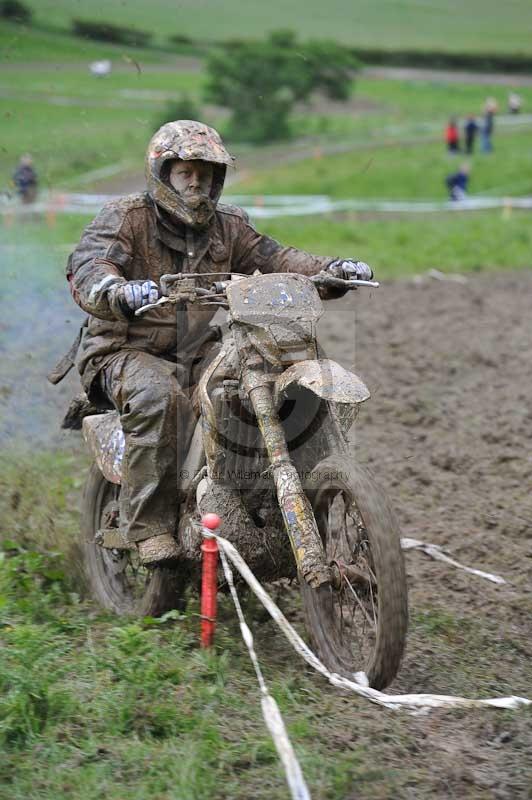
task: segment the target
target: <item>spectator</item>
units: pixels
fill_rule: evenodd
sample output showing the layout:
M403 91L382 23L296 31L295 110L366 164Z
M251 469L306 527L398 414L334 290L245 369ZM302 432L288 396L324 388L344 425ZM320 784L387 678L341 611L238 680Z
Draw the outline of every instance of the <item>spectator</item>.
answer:
M462 164L457 172L449 175L446 179L446 183L449 193L449 199L452 201L461 201L466 199L470 172L470 167L468 163Z
M520 113L522 104L522 99L520 95L512 91L508 96L508 112L511 114L515 114Z
M465 143L465 150L468 155L472 154L474 150L474 145L476 137L479 127L474 115L468 115L466 123L464 127Z
M485 106L485 110L481 132L481 138L482 152L489 153L493 150L492 140L494 125L494 119L498 106L494 98L487 98Z
M32 203L36 200L38 180L37 175L33 166L33 161L31 155L25 155L20 158L19 164L13 174L13 182L20 197L22 202L26 204Z
M448 151L454 153L458 152L460 148L459 143L459 131L456 120L454 117L450 119L445 132L445 137L447 145Z

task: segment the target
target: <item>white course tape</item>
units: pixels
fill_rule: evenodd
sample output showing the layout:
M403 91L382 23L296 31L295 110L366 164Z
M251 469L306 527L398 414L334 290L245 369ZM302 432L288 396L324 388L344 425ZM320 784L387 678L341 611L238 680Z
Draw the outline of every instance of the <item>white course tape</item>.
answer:
M401 538L401 546L403 550L415 549L420 550L436 560L443 561L467 572L478 576L497 584L504 584L507 582L500 576L466 566L448 556L444 553L439 545L424 542L411 538Z
M508 709L515 709L522 705L530 705L531 701L526 698L514 696L485 699L472 699L454 696L425 694L390 695L371 688L367 685L367 681L355 676L359 682L348 679L335 673L331 673L309 648L285 617L253 574L232 543L215 533L214 535L220 546L221 553L229 558L240 574L261 602L297 652L318 672L328 679L331 684L341 688L350 690L376 704L392 709L406 708L412 712L441 707L449 708L458 707L476 708L485 706Z
M238 617L243 638L249 652L251 660L254 666L261 692L261 706L264 720L269 730L285 771L286 778L293 800L311 800L300 766L287 733L279 708L274 698L270 695L263 676L254 647L253 636L245 620L234 584L232 571L228 563L223 544L220 548L220 554L223 570L229 586ZM203 535L211 535L210 531L203 530Z
M259 198L252 195L231 196L226 195L223 202L239 205L254 219L267 219L294 216L309 216L352 211L359 212L423 214L491 210L501 209L508 213L515 209L532 209L532 196L503 197L479 196L470 196L461 201L439 200L430 201L392 200L379 200L351 198L336 200L326 195L266 195ZM84 214L97 214L106 202L116 199L118 195L91 194L66 192L55 195L48 195L43 191L38 202L24 205L15 200L0 201L0 216L20 216L53 213Z

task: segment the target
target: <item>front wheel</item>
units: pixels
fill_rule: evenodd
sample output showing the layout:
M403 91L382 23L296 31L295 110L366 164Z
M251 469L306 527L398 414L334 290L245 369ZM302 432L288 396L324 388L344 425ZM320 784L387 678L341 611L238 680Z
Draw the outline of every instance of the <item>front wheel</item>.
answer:
M331 671L350 677L356 672L364 671L371 686L378 689L386 687L396 676L404 649L408 620L406 576L397 522L382 492L365 469L347 457L328 457L312 470L312 481L306 487L323 543L327 560L332 569L333 581L314 590L304 581L301 587L307 627L319 656Z
M159 616L182 605L182 584L176 571L168 568L147 569L140 564L136 551L107 549L96 543L95 538L99 529L118 524L120 486L107 481L95 463L91 468L86 482L82 505L81 543L86 577L92 597L104 608L120 615Z

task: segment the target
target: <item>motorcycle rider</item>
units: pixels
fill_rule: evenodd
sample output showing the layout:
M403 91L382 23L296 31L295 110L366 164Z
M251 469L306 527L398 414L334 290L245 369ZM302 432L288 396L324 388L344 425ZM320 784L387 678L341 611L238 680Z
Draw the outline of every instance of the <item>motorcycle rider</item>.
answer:
M175 535L178 515L177 490L179 473L192 431L194 416L189 391L212 345L214 328L208 325L217 308L212 306L162 306L137 317L134 311L160 298L160 276L170 273L213 273L294 272L311 275L326 269L336 277L371 279L372 271L364 262L320 257L283 245L257 232L242 209L219 203L227 168L234 163L216 130L196 121L181 120L165 124L150 140L146 157L147 191L109 202L86 229L68 261L67 275L74 299L90 316L77 358L83 386L90 400L103 394L119 412L125 439L119 526L127 541L137 545L141 563L152 566L178 556ZM208 288L215 278L207 276L197 284Z

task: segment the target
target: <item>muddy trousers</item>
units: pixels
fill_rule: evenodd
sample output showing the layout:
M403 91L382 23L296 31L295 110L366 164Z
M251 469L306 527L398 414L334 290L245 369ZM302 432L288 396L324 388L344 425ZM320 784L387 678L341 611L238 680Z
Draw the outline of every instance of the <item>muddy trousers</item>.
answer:
M195 417L190 402L184 391L183 369L171 362L141 351L123 351L112 356L101 369L101 387L119 412L125 439L125 447L120 505L120 529L131 543L157 535L176 532L178 509L178 493L179 475L191 436Z

